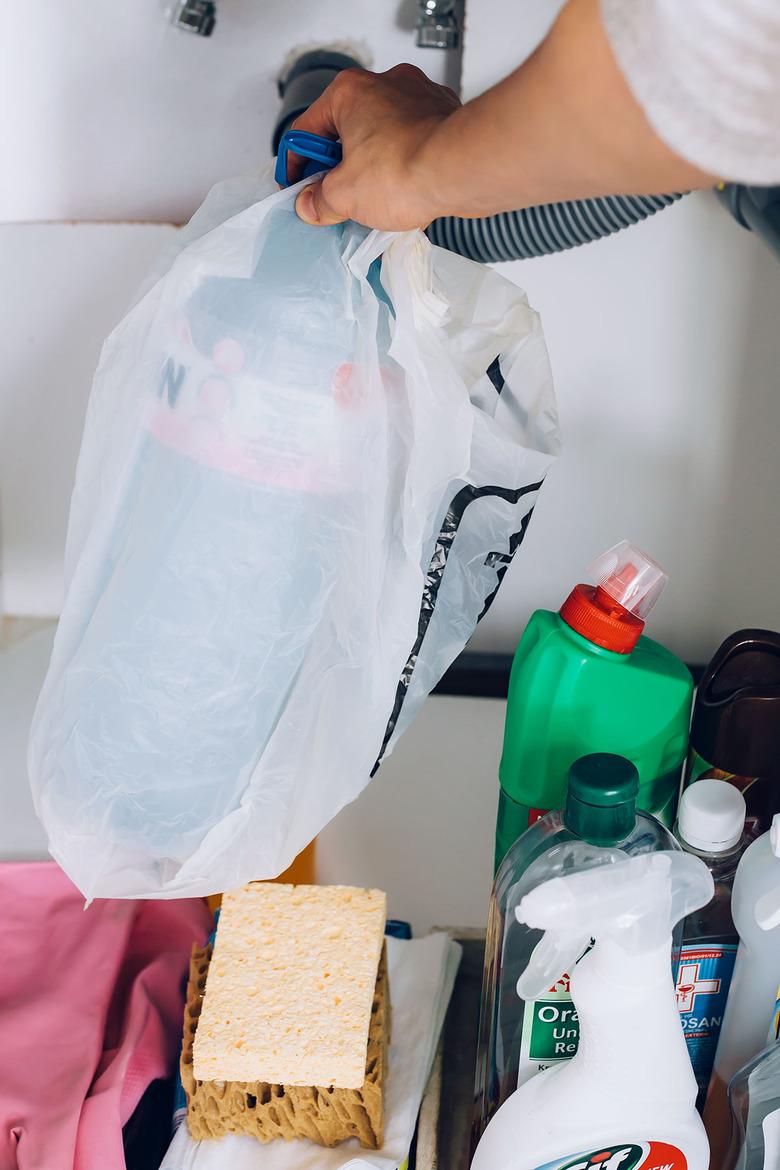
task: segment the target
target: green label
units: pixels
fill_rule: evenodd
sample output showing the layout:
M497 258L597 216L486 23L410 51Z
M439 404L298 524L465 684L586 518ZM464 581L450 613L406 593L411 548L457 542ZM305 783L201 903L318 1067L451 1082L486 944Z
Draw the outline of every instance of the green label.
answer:
M538 1072L554 1064L571 1059L576 1053L579 1041L579 1019L569 992L569 976L565 975L539 1000L526 1002L524 1006L518 1076L518 1086Z

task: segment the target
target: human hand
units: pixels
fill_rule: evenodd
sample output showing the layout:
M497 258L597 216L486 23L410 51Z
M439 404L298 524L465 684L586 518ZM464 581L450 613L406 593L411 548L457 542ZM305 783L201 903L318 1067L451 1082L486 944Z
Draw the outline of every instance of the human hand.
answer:
M342 141L343 162L299 193L295 211L309 224L329 225L352 219L367 226L383 230L404 230L426 226L443 211L437 198L437 176L422 160L422 148L434 132L461 104L453 90L435 83L413 65L401 64L379 75L362 69L345 69L294 124L294 128ZM291 152L287 177L296 182L304 166Z

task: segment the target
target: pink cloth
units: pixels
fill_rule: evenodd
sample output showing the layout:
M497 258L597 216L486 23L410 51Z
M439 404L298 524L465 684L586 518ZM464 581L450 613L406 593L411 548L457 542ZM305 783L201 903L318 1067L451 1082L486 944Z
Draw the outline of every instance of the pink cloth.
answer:
M180 1044L184 978L192 942L203 943L211 924L210 912L201 900L150 902L100 900L85 909L83 897L54 863L0 865L0 907L3 947L0 963L0 1170L125 1170L121 1132L150 1082L172 1072Z

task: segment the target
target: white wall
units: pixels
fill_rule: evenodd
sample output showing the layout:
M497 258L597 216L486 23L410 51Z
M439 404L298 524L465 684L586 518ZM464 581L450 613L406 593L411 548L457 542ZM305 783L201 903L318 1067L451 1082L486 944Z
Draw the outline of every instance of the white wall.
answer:
M0 551L2 558L0 609L12 614L54 614L61 606L63 549L71 489L90 384L103 338L119 320L156 254L177 230L168 225L130 224L50 224L0 224L0 441Z
M780 628L780 464L777 457L780 415L780 263L760 241L735 224L711 194L698 194L613 238L561 255L505 266L541 313L554 369L565 449L543 492L525 543L478 641L482 649L510 647L529 610L539 605L556 606L592 556L624 536L646 548L672 575L667 591L651 619L650 631L690 661L706 662L725 633L746 625Z
M26 761L27 738L36 700L45 675L53 639L53 626L44 627L20 634L8 645L0 627L0 862L44 859L47 851L46 833L35 815L27 774Z
M780 529L775 504L780 488L774 440L780 424L780 265L756 238L736 226L710 195L699 195L609 240L573 252L506 267L542 313L558 390L566 446L500 597L472 644L477 649L511 649L532 607L557 604L591 556L623 535L645 545L669 570L673 580L650 629L689 659L705 659L725 632L742 624L780 625ZM354 39L380 69L407 57L440 76L458 65L448 54L414 49L413 5L357 0L313 4L306 0L222 0L215 37L205 41L169 28L156 0L121 6L45 0L20 9L2 46L0 68L14 115L3 122L6 166L0 193L0 218L17 221L71 219L185 219L212 181L264 159L277 102L273 81L287 52L297 44ZM17 224L0 229L0 296L7 309L0 327L0 494L5 611L55 613L61 600L61 558L66 512L88 384L101 339L120 315L166 229L129 225L63 227ZM530 0L521 12L508 0L482 0L469 6L463 63L465 92L472 95L531 48L555 10L558 0Z
M780 627L780 468L776 453L780 421L780 260L729 217L710 193L692 196L644 223L607 240L560 255L501 267L524 288L543 319L556 383L564 438L564 453L543 492L523 549L474 645L487 650L511 648L530 610L540 605L555 607L594 555L623 536L645 546L672 574L668 590L651 620L650 631L690 661L706 661L725 634L744 625ZM560 8L563 0L486 0L468 5L461 92L469 100L510 71L536 47Z
M253 169L268 159L272 131L279 105L275 81L290 51L338 43L378 70L407 59L422 66L436 79L457 84L458 55L414 47L415 0L218 0L218 26L210 39L174 29L162 16L168 0L134 0L124 3L89 0L40 0L16 5L0 39L0 77L5 90L2 130L4 179L0 187L0 220L115 220L186 221L214 181Z

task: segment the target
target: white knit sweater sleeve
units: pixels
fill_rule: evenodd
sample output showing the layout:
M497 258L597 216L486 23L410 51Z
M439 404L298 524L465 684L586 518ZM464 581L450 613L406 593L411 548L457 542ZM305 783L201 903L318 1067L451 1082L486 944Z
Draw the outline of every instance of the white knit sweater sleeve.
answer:
M619 65L631 89L659 137L680 156L718 178L754 184L780 184L780 0L600 0L605 29Z

